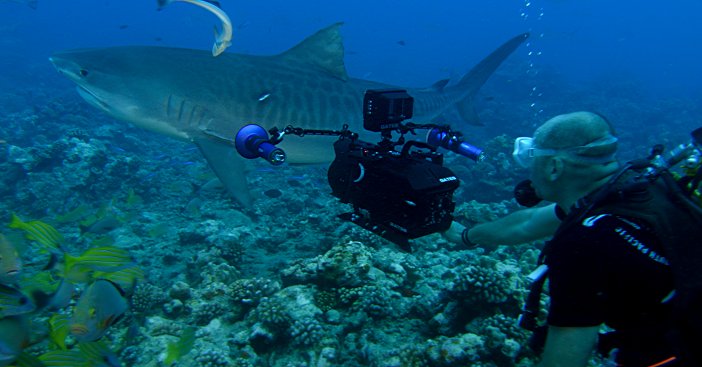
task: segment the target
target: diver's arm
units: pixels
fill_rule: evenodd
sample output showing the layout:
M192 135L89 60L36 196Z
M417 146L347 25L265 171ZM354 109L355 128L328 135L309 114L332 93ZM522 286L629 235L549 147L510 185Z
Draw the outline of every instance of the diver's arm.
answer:
M561 222L557 216L555 210L555 204L551 204L546 206L519 210L495 221L479 224L468 230L467 237L471 242L480 246L489 247L494 247L500 245L513 245L525 243L551 236L554 234Z
M589 327L561 327L549 326L546 343L539 367L586 367L596 345L598 337L599 326Z
M468 230L466 236L462 236L465 227L455 221L444 234L447 239L458 243L462 241L469 245L471 244L487 248L493 248L499 245L513 245L525 243L548 237L553 235L561 222L555 211L555 203L542 207L519 210L497 220L479 224ZM462 237L467 237L468 242L464 241Z

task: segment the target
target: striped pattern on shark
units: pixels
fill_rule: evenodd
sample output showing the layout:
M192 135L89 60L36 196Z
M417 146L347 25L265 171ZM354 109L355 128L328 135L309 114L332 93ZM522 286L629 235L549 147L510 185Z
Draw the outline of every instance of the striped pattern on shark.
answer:
M471 103L476 93L502 62L528 37L527 33L512 38L487 56L454 85L448 85L449 80L442 80L427 88L407 88L348 77L344 63L344 51L338 23L317 32L289 50L275 56L261 56L226 53L213 59L207 51L171 48L130 46L63 51L55 53L50 59L60 73L76 83L78 91L86 101L117 119L129 122L155 132L195 143L232 196L246 208L253 203L245 179L243 161L232 148L235 133L246 124L256 123L267 128L291 125L315 129L339 129L344 123L364 138L362 118L362 101L365 90L383 88L406 89L414 98L414 121L427 122L450 116L450 122L457 117L472 125L480 123ZM289 137L279 146L286 151L289 163L321 163L333 160L333 137L308 136L303 138Z

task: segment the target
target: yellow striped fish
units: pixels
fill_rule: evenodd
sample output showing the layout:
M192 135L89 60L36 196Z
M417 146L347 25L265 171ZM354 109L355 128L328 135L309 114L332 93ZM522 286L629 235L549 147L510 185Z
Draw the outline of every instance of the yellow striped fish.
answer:
M11 228L18 229L24 231L27 239L35 241L44 246L49 250L60 250L60 246L64 242L64 238L55 228L48 224L37 220L27 222L23 222L16 214L12 214L11 224L7 225Z
M123 366L116 355L108 346L101 342L92 342L88 343L79 343L77 349L67 350L55 350L45 353L38 357L39 362L46 367L110 367ZM19 367L25 367L20 364Z
M135 285L138 280L144 279L144 273L142 269L135 265L113 272L95 272L94 274L95 278L99 278L108 280L115 283L123 289L132 289Z
M69 333L69 323L70 319L68 315L60 314L54 314L49 320L49 325L50 329L49 336L49 340L57 347L61 350L66 350L68 349L65 343L65 340Z
M95 272L106 273L112 273L135 266L134 262L126 250L121 249L109 246L90 248L78 257L65 253L64 257L65 261L63 275L68 280L75 283L84 283L95 277Z
M167 352L166 357L164 362L166 366L171 366L181 358L187 354L192 350L195 340L195 327L190 327L183 330L183 331L178 341L174 342L168 343L167 348Z

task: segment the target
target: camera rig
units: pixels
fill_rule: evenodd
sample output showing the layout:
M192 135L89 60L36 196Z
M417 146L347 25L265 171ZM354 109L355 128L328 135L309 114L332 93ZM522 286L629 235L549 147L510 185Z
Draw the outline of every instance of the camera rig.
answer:
M433 233L445 231L451 226L455 204L453 194L459 185L459 180L451 170L443 166L443 154L437 151L440 146L479 162L485 157L481 149L464 142L460 133L452 131L448 125L401 123L412 116L413 99L403 90L368 90L364 98L364 129L381 133L381 141L374 144L360 140L358 134L349 130L348 125L344 125L341 130L315 130L288 126L281 130L275 127L269 129L270 138L264 129L257 125L247 125L238 132L235 142L236 148L242 156L252 159L261 157L275 165L285 162L285 153L276 146L288 134L300 136L313 135L327 135L340 137L334 144L335 157L328 170L328 181L334 195L342 202L353 205L353 211L338 215L342 219L351 222L397 244L405 251L412 251L408 240ZM416 135L416 130L428 130L426 142L405 139L405 135L409 133ZM392 132L399 132L398 140L392 140Z

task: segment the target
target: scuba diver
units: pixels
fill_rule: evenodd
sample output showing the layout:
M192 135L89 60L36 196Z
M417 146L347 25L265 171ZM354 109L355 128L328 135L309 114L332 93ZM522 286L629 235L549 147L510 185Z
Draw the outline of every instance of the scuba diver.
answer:
M698 241L701 226L699 209L679 204L671 193L678 186L658 177L672 177L666 168L655 171L649 160L637 167L620 164L616 159L617 139L610 123L600 115L589 112L575 112L557 116L547 121L536 130L533 138L517 138L513 156L518 164L530 170L530 181L520 184L515 191L519 202L534 206L542 199L552 203L520 210L495 221L477 225L470 229L454 222L444 236L452 241L490 249L498 245L520 244L550 237L541 253L538 270L531 274L532 287L520 320L520 325L535 332L532 339L536 350L542 350L540 366L586 366L595 349L617 366L701 366L699 353L693 345L700 340L701 319L694 310L701 304L700 273L693 264L701 258ZM538 326L539 301L546 278L550 300L546 325ZM600 334L602 324L614 331Z

